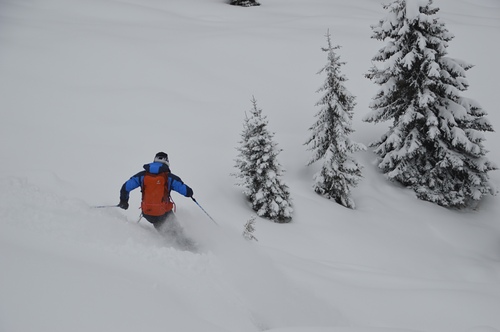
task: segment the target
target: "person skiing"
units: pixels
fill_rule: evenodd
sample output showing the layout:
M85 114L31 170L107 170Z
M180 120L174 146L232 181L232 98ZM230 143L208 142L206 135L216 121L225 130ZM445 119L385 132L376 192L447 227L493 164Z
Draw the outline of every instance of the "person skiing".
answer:
M142 212L142 216L153 225L160 233L164 233L170 229L180 228L173 212L175 205L170 195L171 189L186 197L193 197L193 190L187 185L177 176L170 171L168 155L164 152L159 152L155 155L153 163L143 165L144 170L136 174L123 184L120 191L120 200L118 207L127 210L129 206L129 194L133 190L141 186L142 196L141 206Z

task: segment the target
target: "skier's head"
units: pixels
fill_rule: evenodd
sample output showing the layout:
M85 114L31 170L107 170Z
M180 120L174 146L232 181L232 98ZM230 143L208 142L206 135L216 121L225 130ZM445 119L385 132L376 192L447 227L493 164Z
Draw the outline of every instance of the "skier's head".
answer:
M168 154L164 152L159 152L155 155L154 162L164 163L162 164L169 166L169 163Z

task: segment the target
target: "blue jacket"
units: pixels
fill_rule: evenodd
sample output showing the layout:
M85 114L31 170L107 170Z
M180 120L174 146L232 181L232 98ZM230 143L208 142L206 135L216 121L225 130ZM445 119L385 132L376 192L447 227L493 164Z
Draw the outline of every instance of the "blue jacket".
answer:
M143 166L144 170L132 176L129 180L124 183L120 191L120 201L129 201L129 193L133 190L143 185L144 176L147 172L155 174L163 173L164 172L168 172L168 185L169 191L173 190L184 196L189 197L193 196L193 190L188 186L177 176L171 173L169 167L162 163L154 162Z

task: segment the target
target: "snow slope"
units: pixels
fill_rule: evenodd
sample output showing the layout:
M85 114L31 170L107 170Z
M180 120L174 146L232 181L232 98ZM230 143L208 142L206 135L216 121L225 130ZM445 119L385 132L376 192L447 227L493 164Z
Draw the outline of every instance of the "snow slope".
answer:
M325 78L315 74L325 63L325 32L330 29L334 44L339 44L349 91L357 97L353 139L366 145L384 132L386 124L372 125L361 121L377 88L364 77L380 44L372 39L370 27L385 14L379 0L265 0L260 7L244 8L229 6L221 0L54 0L34 1L0 0L0 221L0 332L61 331L153 331L398 332L402 331L443 332L500 332L500 234L498 197L486 197L476 211L452 211L416 199L413 192L387 182L373 164L375 156L370 150L355 155L364 167L364 181L352 192L358 209L352 211L320 197L311 191L312 177L319 166L305 167L309 154L304 145L319 96L315 92ZM282 153L279 162L288 170L284 177L291 190L295 212L292 224L277 224L257 218L255 243L242 239L243 224L253 215L231 175L245 110L250 110L253 95L267 117ZM466 95L480 101L497 131L500 123L495 100L500 69L497 59L500 28L500 2L496 0L435 0L448 29L456 35L448 54L477 65L468 72L470 87ZM140 193L132 193L129 210L91 208L96 205L117 204L119 187L159 151L168 151L173 171L194 189L196 199L220 225L216 225L190 200L176 195L177 215L187 233L198 242L198 251L186 251L162 239L145 220L138 222ZM488 133L486 142L490 159L500 164L499 133ZM499 172L492 172L491 179L500 184Z

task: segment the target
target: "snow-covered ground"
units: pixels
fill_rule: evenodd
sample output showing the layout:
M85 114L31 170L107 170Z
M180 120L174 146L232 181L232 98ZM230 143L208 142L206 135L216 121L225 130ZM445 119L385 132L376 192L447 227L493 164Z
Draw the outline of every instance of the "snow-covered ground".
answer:
M357 97L353 139L366 145L380 136L388 124L373 125L361 121L377 88L363 76L371 66L371 58L382 45L371 38L371 26L385 15L380 0L263 0L260 7L244 8L229 6L222 0L0 0L0 332L153 331L393 332L406 331L439 332L500 332L500 198L485 197L476 211L453 211L416 199L413 192L386 181L374 164L375 155L369 150L355 156L364 166L364 180L352 193L358 209L349 210L312 192L312 176L320 166L305 167L311 153L304 147L320 95L315 92L325 78L315 74L326 62L325 33L330 28L333 44L340 44L347 89ZM245 223L253 215L231 175L245 111L249 111L253 95L266 117L282 152L278 160L287 170L284 179L291 189L295 212L292 224L277 224L257 218L255 235L259 241L246 241L241 235ZM468 74L470 88L465 95L481 102L496 130L500 128L498 103L500 4L498 0L435 0L448 29L456 35L449 48L449 55L477 65ZM216 225L190 200L176 195L177 215L188 235L198 242L198 251L186 251L165 242L145 220L138 222L140 192L132 192L130 210L91 208L96 205L116 204L122 183L142 168L159 151L169 152L172 170L194 189L196 199L220 225ZM488 132L486 144L490 160L500 163L499 134ZM499 172L491 172L493 183L500 184Z

